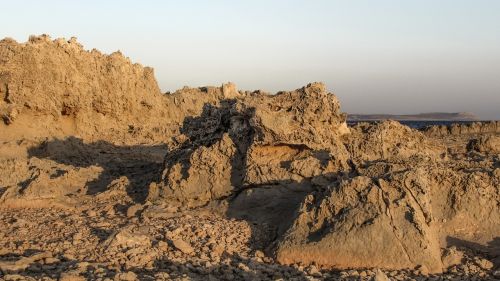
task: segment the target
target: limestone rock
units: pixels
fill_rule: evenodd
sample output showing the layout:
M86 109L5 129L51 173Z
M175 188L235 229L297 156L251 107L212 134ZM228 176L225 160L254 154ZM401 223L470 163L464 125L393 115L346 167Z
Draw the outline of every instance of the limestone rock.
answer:
M488 136L483 136L479 138L471 139L467 145L467 149L470 151L484 152L489 153L500 153L500 136L490 135Z
M370 278L376 274L370 268L390 269L389 277L399 280L445 271L439 278L450 279L455 276L489 278L498 262L497 238L500 231L500 165L498 146L499 122L484 122L414 130L393 121L347 126L337 98L321 83L312 83L295 90L268 94L261 91L239 91L233 83L195 88L185 87L173 93L160 93L152 69L135 64L118 52L105 55L96 50L87 51L74 39L52 39L43 35L31 37L25 44L4 38L0 43L0 220L6 227L0 228L0 267L5 280L46 276L78 280L84 278L107 280L111 277L124 280L175 279L301 280L305 279ZM51 249L58 257L32 255L32 249ZM477 258L467 251L454 252L453 245L478 250ZM379 271L376 278L386 281L387 277ZM5 273L18 270L20 275ZM331 269L349 269L340 272Z
M190 254L193 253L194 250L189 243L188 243L181 239L173 239L172 242L173 246L182 252L186 254Z
M347 145L353 159L359 161L372 161L382 159L405 159L416 156L437 158L440 154L445 153L445 149L429 142L422 133L403 125L396 121L385 121L374 124L362 123L357 125L351 130L352 134L349 137L349 141Z
M314 262L322 266L341 268L357 267L368 268L372 267L398 269L413 267L418 264L426 265L432 272L442 272L439 246L436 239L434 230L430 225L430 217L421 206L427 204L425 197L420 198L411 196L410 192L416 194L418 190L408 191L398 188L398 184L383 180L375 180L365 177L357 177L350 180L343 182L338 186L315 198L311 194L307 197L300 209L292 227L285 233L284 238L278 246L277 255L278 261L287 264L303 262L307 264ZM401 180L412 176L412 173L401 176ZM416 187L407 186L408 190Z
M373 279L373 281L390 281L390 280L385 273L384 274L381 270L377 269L376 274Z
M151 238L146 235L139 232L135 232L128 229L124 229L113 235L108 238L109 242L105 241L105 244L109 243L111 246L120 247L151 247Z
M460 252L456 247L450 247L443 252L442 258L443 268L446 269L452 266L459 264L461 264L463 257L464 259L464 254L461 250Z
M106 56L97 51L87 51L74 39L69 40L61 39L52 40L48 35L34 36L26 43L21 44L11 40L0 40L0 53L2 54L0 62L0 116L7 125L7 135L11 139L26 136L48 137L58 135L74 135L91 136L96 134L105 135L114 130L126 132L129 124L146 124L156 126L153 115L159 116L163 110L158 106L166 102L157 85L152 68L135 64L118 52ZM50 92L50 99L46 96Z
M149 198L154 201L159 197L169 201L177 201L185 206L205 205L210 200L219 199L253 186L271 184L281 186L298 186L292 182L303 182L302 187L311 186L310 182L316 177L346 168L348 155L340 139L345 132L339 128L345 127L345 114L341 113L338 101L334 95L326 92L325 86L320 83L314 83L291 92L281 92L273 96L264 94L250 94L229 100L222 100L218 106L206 104L200 116L186 119L181 130L184 142L175 147L166 157L160 183L151 189Z

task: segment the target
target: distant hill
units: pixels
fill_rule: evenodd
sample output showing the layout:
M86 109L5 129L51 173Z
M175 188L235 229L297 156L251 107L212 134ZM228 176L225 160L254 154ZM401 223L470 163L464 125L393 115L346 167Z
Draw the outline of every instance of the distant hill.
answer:
M383 120L387 119L396 120L429 121L441 120L462 121L472 121L479 120L478 116L473 113L467 112L450 113L440 112L435 112L431 113L425 113L406 115L379 114L348 114L348 121L362 121Z

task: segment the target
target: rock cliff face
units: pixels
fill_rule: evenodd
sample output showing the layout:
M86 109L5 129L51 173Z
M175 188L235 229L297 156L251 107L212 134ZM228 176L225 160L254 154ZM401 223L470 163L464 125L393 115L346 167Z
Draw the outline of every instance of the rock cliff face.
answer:
M426 272L440 273L450 265L449 258L442 258L442 251L456 241L464 241L483 250L500 235L500 168L498 123L430 128L420 132L393 121L359 124L348 129L338 99L320 83L312 83L298 89L270 95L260 91L250 92L238 91L232 82L218 87L184 88L170 94L160 93L151 69L132 63L120 53L104 55L95 50L87 51L73 39L68 41L40 36L21 44L9 39L0 40L0 208L51 207L78 208L80 204L112 214L124 206L132 205L126 213L132 217L144 213L143 217L157 215L158 210L170 210L161 216L176 217L171 213L202 209L242 223L247 221L260 236L265 228L267 236L257 244L283 265L299 264L331 269L363 268L408 269L417 267ZM176 240L172 245L188 255L199 250ZM128 239L124 232L109 240ZM144 248L155 247L148 241Z

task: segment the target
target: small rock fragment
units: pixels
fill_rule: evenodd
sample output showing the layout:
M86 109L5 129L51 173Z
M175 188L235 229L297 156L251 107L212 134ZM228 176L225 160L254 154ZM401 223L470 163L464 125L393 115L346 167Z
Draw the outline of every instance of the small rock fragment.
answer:
M137 276L134 272L130 271L129 271L125 273L120 273L116 274L115 279L117 281L133 281L137 280Z
M390 281L390 280L386 275L386 274L379 269L376 270L376 275L374 276L373 281Z
M61 275L59 280L62 281L84 281L87 279L75 272L63 272Z
M9 108L7 112L2 114L1 116L5 124L8 125L12 124L17 117L18 116L18 112L16 108Z
M56 258L50 257L44 259L45 264L52 264L60 262L60 260Z
M446 269L454 265L460 264L461 263L464 256L464 253L453 246L445 250L442 256L443 269Z
M254 256L255 254L255 258L256 257L262 258L265 257L265 254L260 250L256 250Z
M158 248L164 251L167 251L169 248L168 243L167 243L163 241L159 241L158 244Z
M490 261L486 259L482 258L479 258L475 260L475 262L481 269L488 270L492 269L494 266L494 264Z
M128 218L136 216L137 212L141 210L143 209L141 208L143 208L141 204L136 204L132 206L127 209L127 214L126 214Z
M88 210L87 212L87 216L92 217L96 217L97 215L96 211L92 210Z
M191 246L190 244L181 239L173 239L172 242L173 246L182 252L186 254L191 254L194 250Z

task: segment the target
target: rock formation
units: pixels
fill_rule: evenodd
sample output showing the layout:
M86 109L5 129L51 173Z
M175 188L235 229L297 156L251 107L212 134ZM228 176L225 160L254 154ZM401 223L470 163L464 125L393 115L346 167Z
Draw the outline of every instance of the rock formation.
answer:
M160 184L152 186L150 199L154 201L158 197L171 201L176 201L187 206L203 205L214 199L220 199L249 188L267 185L294 187L299 182L310 189L313 183L305 184L317 176L336 172L346 167L347 152L339 139L348 132L345 122L345 116L340 111L339 104L334 95L327 93L323 84L315 83L291 92L281 92L275 95L250 94L231 99L222 100L218 106L206 104L200 116L185 119L179 138L185 141L167 154Z
M500 133L500 121L490 121L486 122L473 122L469 124L454 124L447 126L443 125L435 126L430 126L424 129L423 130L426 135L433 137L439 136L454 135L475 134L496 133Z
M360 278L388 278L380 269L397 274L445 274L449 268L459 268L492 277L500 252L496 242L500 233L500 148L498 122L433 127L418 131L392 121L359 124L349 128L337 98L321 83L312 83L299 89L269 94L259 91L239 91L232 82L216 87L184 88L172 93L161 94L151 69L135 64L119 53L104 55L95 50L87 51L74 40L51 39L47 36L34 36L25 44L6 39L0 42L0 221L9 226L0 230L0 275L37 269L39 260L50 274L59 278L104 278L106 274L119 279L152 278L171 279L159 273L167 270L180 279L185 271L205 281L210 276L224 279L323 278L352 276L337 271L358 268ZM33 248L50 253L39 256L26 250ZM107 267L99 272L86 261ZM50 266L59 262L67 274Z
M151 68L145 68L138 64L133 64L119 52L104 56L98 50L86 51L74 38L68 41L61 39L51 40L47 35L37 37L33 35L27 43L20 44L10 39L5 39L0 42L1 61L0 66L0 112L5 123L11 127L8 133L12 134L11 139L26 136L50 136L81 135L101 137L111 131L126 131L136 124L145 123L156 125L150 116L161 114L163 101Z

